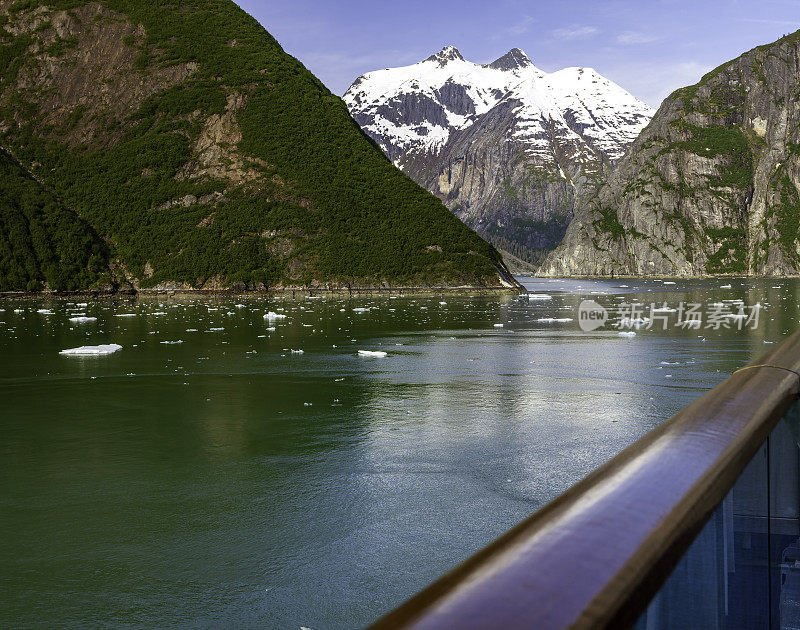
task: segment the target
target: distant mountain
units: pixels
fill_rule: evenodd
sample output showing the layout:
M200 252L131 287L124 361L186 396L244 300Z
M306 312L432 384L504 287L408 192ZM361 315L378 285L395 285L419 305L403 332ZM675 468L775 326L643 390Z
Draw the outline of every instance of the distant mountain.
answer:
M769 45L760 46L706 74L697 84L676 91L664 101L653 119L609 177L596 198L576 216L561 245L550 256L541 271L553 275L669 275L692 276L713 274L800 275L800 54L800 30Z
M405 67L373 71L358 78L343 96L353 117L395 163L420 184L441 198L458 217L506 250L529 259L558 245L576 207L595 192L608 166L620 158L652 116L654 110L590 68L568 68L548 74L536 68L522 50L515 48L489 65L467 62L456 48L449 46L421 62Z
M37 285L85 288L104 281L91 261L97 241L107 249L112 284L143 288L182 289L262 288L301 286L500 286L511 283L498 252L451 215L442 203L398 170L353 122L344 103L292 57L251 17L230 0L187 0L179 3L63 0L0 0L0 144L30 177L88 236L86 256L72 262L93 273L74 273L74 283L51 282L47 273L24 271L16 261L27 246L23 229L3 232L14 256L4 255L4 287L23 288ZM61 251L72 250L78 237L59 228L52 233L67 238ZM47 254L48 265L68 260Z

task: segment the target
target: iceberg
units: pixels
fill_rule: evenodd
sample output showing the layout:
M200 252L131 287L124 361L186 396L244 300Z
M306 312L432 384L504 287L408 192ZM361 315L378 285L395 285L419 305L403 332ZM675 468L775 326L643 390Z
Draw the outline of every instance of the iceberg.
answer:
M377 357L379 358L386 357L388 353L384 351L358 350L358 356L365 357Z
M102 344L104 345L88 346L84 346L62 350L58 354L69 356L96 356L112 354L122 349L122 346L117 344Z

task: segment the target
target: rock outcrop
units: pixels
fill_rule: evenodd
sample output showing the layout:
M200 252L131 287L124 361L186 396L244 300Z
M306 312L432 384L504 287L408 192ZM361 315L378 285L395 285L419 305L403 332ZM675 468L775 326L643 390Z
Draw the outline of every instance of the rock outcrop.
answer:
M716 274L797 275L800 270L800 32L750 51L705 75L698 84L678 90L666 99L647 128L640 134L625 157L618 163L595 198L577 213L560 246L548 257L540 272L547 275L635 275L698 276Z

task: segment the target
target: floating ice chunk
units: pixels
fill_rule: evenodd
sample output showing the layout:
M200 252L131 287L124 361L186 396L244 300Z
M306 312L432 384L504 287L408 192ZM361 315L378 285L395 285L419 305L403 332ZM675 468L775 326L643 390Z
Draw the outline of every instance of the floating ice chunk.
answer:
M621 331L617 333L619 337L628 337L628 338L636 336L636 332L632 331Z
M114 316L119 317L135 317L138 315L135 313L120 313L122 314L117 314Z
M564 323L571 322L574 320L571 318L556 318L548 317L546 318L539 318L536 322L545 323Z
M664 281L663 284L666 285L674 285L677 284L673 281Z
M291 354L304 354L304 351L301 349L292 349L291 352Z
M386 357L388 353L384 351L358 350L358 356L367 357L377 357L379 358Z
M367 308L361 307L352 308L353 312L364 313L362 312L367 312L371 309Z
M439 305L447 305L447 302L445 301L441 301L440 300Z
M528 299L531 300L541 301L550 300L552 299L552 296L548 294L528 294Z
M276 329L277 328L273 326L265 328L267 329L265 330L269 332L274 332Z
M198 332L198 329L192 328L188 329L186 329L186 332Z
M51 310L47 309L40 309L36 312L40 314L51 315L55 313Z
M496 328L500 328L504 327L504 324L502 323L495 323L493 326Z
M105 345L88 346L84 346L62 350L58 354L70 356L95 356L112 354L122 349L122 346L117 344L103 344Z
M732 285L728 284L727 285L723 285L719 287L722 289L728 289L732 288Z
M69 318L69 321L75 323L88 323L97 321L96 317L78 316Z
M181 344L184 343L183 340L174 340L170 341L163 341L159 342L162 344L171 345Z
M266 319L271 321L275 320L284 319L287 317L285 314L281 314L270 311L263 317Z

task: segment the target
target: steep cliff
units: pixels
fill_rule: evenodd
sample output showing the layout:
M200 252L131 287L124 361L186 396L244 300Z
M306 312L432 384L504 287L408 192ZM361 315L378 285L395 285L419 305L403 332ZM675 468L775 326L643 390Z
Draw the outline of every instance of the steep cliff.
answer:
M465 60L457 49L450 46L416 65L370 72L357 79L343 97L355 119L403 171L440 198L462 220L501 247L532 259L558 245L576 207L593 195L608 166L620 158L653 113L649 107L590 68L567 68L550 74L537 69L523 51L514 49L490 64L480 65Z
M497 252L450 214L440 202L395 168L352 120L345 105L281 47L258 23L229 0L193 0L177 3L106 0L90 2L79 0L0 0L0 145L106 242L117 282L141 287L218 289L226 287L432 285L500 286L505 269Z
M800 32L753 50L705 75L698 84L678 90L665 100L650 123L609 176L596 198L577 214L560 246L548 257L540 272L551 275L607 275L614 274L690 276L717 274L795 275L800 273L800 194Z

